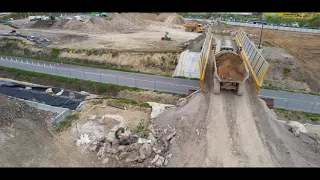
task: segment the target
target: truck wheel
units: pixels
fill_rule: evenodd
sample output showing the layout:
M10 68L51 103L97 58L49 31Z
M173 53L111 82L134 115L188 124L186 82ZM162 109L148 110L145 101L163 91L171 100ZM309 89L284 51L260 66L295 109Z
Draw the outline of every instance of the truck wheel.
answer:
M237 90L237 94L238 96L242 96L244 93L245 84L242 82L240 83L239 84Z
M214 82L213 86L214 90L213 88L214 94L219 94L220 92L220 82L215 76L214 78Z

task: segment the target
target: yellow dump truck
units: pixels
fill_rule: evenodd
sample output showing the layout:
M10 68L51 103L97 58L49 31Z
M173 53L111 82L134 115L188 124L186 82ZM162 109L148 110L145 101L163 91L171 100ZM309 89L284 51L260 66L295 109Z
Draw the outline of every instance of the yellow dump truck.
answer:
M203 33L206 32L204 28L201 27L201 24L184 24L185 31L191 32L195 31L199 33Z
M244 92L245 85L245 81L249 78L249 71L240 55L232 51L228 50L223 50L215 54L214 63L214 79L213 86L214 94L218 94L220 93L220 89L235 90L237 91L237 95L241 96Z

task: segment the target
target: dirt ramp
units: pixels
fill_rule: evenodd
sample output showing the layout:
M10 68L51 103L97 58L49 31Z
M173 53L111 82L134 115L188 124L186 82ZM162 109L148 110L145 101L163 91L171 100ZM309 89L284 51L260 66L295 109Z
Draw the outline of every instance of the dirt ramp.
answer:
M238 55L232 52L227 52L229 51L225 52L222 52L217 55L216 56L216 62L218 70L218 75L223 79L228 80L241 81L245 78L246 72L245 66L241 57Z
M302 133L298 138L294 136L283 123L279 122L274 112L268 108L264 101L257 97L253 86L253 82L248 82L246 87L250 101L252 109L252 114L254 118L256 123L256 127L259 131L260 138L263 139L264 146L267 148L271 156L273 162L275 166L288 167L320 167L320 159L319 144Z
M203 162L205 157L206 151L206 142L205 138L206 130L206 121L204 121L207 109L206 107L208 103L207 99L205 94L200 92L189 99L187 104L168 110L162 113L159 117L154 120L155 126L157 128L170 132L170 130L175 129L176 133L175 138L170 145L170 150L171 151L167 152L172 154L172 158L169 162L168 167L199 167Z

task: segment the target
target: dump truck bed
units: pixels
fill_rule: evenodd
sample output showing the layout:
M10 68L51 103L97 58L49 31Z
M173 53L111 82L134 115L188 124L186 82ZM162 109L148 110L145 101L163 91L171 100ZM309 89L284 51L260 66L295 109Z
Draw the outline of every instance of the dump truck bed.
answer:
M249 71L241 56L240 56L234 52L230 51L221 51L215 55L214 62L214 75L220 82L224 82L237 83L244 82L249 76Z

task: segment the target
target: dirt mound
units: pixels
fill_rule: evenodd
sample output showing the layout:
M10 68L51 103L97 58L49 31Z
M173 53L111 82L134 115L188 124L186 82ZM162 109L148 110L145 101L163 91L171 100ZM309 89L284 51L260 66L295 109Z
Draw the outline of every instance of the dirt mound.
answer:
M10 27L5 25L0 24L0 30L9 30L14 29Z
M217 55L216 57L216 61L218 70L218 74L220 77L220 78L228 80L241 81L245 76L246 71L245 66L241 57L238 55L232 52L222 52L222 53Z
M39 20L30 27L32 28L51 28L56 21L51 21Z
M123 14L117 14L113 15L113 14L107 17L92 17L89 19L85 19L81 21L79 20L74 19L70 20L60 20L52 27L58 29L74 30L78 30L81 32L110 32L132 30L138 30L143 28L146 23L141 17L140 19L140 14L134 13L127 13ZM145 18L151 18L150 15L146 14L145 15L141 15Z
M181 25L185 23L185 22L184 18L180 15L176 13L162 13L154 20L158 21L163 22L168 26L173 25Z
M146 20L150 20L155 21L158 16L156 14L150 13L139 13L139 15L138 16L142 19Z
M11 122L15 119L22 118L26 118L31 120L36 121L44 126L45 126L45 119L52 117L53 115L51 112L39 110L35 108L29 106L23 102L21 101L10 99L8 97L4 96L0 96L0 112L1 110L0 117L0 127L5 126L11 125Z
M59 29L63 28L66 23L70 21L67 19L61 19L59 20L54 24L53 25L51 28L55 29Z
M172 160L169 162L168 167L198 167L202 165L206 151L204 147L206 147L206 142L205 137L207 124L204 120L207 113L208 100L205 95L206 94L200 92L191 97L187 100L187 104L176 107L165 111L158 117L154 120L157 129L161 129L165 131L170 131L173 129L177 130L176 136L170 145L170 151L167 153L172 153Z

